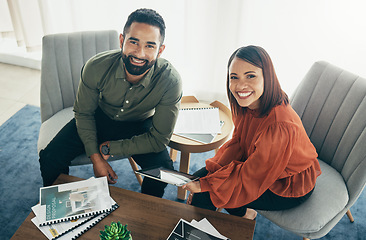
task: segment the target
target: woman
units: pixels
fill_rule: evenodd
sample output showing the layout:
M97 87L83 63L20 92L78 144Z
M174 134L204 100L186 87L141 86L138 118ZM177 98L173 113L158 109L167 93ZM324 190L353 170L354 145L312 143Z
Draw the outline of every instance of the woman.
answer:
M317 177L321 172L317 157L316 150L310 141L299 117L289 104L288 97L281 88L271 60L268 54L263 48L255 46L241 47L233 53L228 62L227 87L227 93L231 107L235 127L232 139L225 143L213 158L206 160L206 167L194 173L202 178L197 181L186 184L182 187L191 192L187 202L189 204L208 209L224 208L231 214L251 219L255 219L257 212L252 209L267 210L283 210L297 206L309 198L313 191Z

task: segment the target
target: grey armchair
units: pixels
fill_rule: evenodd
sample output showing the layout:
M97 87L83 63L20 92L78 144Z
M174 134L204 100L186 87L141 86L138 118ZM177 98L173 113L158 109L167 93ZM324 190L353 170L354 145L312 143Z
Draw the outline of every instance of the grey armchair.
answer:
M37 145L38 153L48 145L48 144L65 124L72 119L74 115L72 110L78 87L80 78L81 68L89 58L100 52L119 48L119 40L117 31L111 30L105 31L96 31L65 33L43 36L42 51L41 80L41 104L40 108L41 112L41 126ZM91 164L90 159L84 154L71 161L71 165ZM134 171L138 169L136 164L130 156L129 159L130 163ZM140 175L136 175L141 186L142 180ZM115 158L111 160L122 159L120 158Z
M313 194L305 203L293 209L282 211L259 211L259 213L282 228L301 236L305 239L313 239L325 236L340 220L346 212L351 222L353 221L350 209L362 192L366 183L366 124L366 80L331 64L321 61L314 64L296 90L292 99L291 104L302 120L307 133L317 150L322 173L319 177Z

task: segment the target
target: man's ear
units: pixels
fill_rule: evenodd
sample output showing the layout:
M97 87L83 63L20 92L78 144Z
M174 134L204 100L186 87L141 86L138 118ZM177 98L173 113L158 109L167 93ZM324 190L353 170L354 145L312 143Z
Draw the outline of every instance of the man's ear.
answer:
M159 58L163 52L165 48L165 45L161 45L159 48L159 52L158 53L157 58Z
M121 50L123 46L124 37L123 34L120 34L119 36L120 46Z

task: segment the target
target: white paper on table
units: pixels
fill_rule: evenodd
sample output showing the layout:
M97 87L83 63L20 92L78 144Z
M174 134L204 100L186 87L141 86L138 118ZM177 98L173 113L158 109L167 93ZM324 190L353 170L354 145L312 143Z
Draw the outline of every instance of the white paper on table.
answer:
M224 239L226 239L228 238L220 234L212 224L205 218L201 219L203 220L197 221L193 219L191 222L191 224L198 228L203 230L207 232L216 237Z
M210 107L208 108L192 108L180 109L176 124L174 129L174 133L179 134L185 133L188 134L214 134L221 133L219 110L218 108Z

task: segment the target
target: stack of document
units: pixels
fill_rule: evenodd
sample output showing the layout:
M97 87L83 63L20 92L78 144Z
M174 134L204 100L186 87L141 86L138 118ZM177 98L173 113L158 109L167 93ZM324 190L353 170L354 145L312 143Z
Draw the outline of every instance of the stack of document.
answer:
M221 133L221 128L223 124L220 120L219 112L219 108L210 107L208 108L188 108L180 109L177 121L174 130L174 134L187 138L203 143L208 143L212 142L216 135Z
M220 234L210 222L205 218L203 218L203 219L199 221L193 220L189 222L183 219L180 219L180 220L176 226L167 239L168 240L185 240L190 239L213 240L228 240L230 239Z
M31 208L36 216L31 220L48 239L75 239L81 235L116 209L119 205L110 197L109 190L106 176L101 178L91 178L87 180L63 184L40 188L40 203Z

